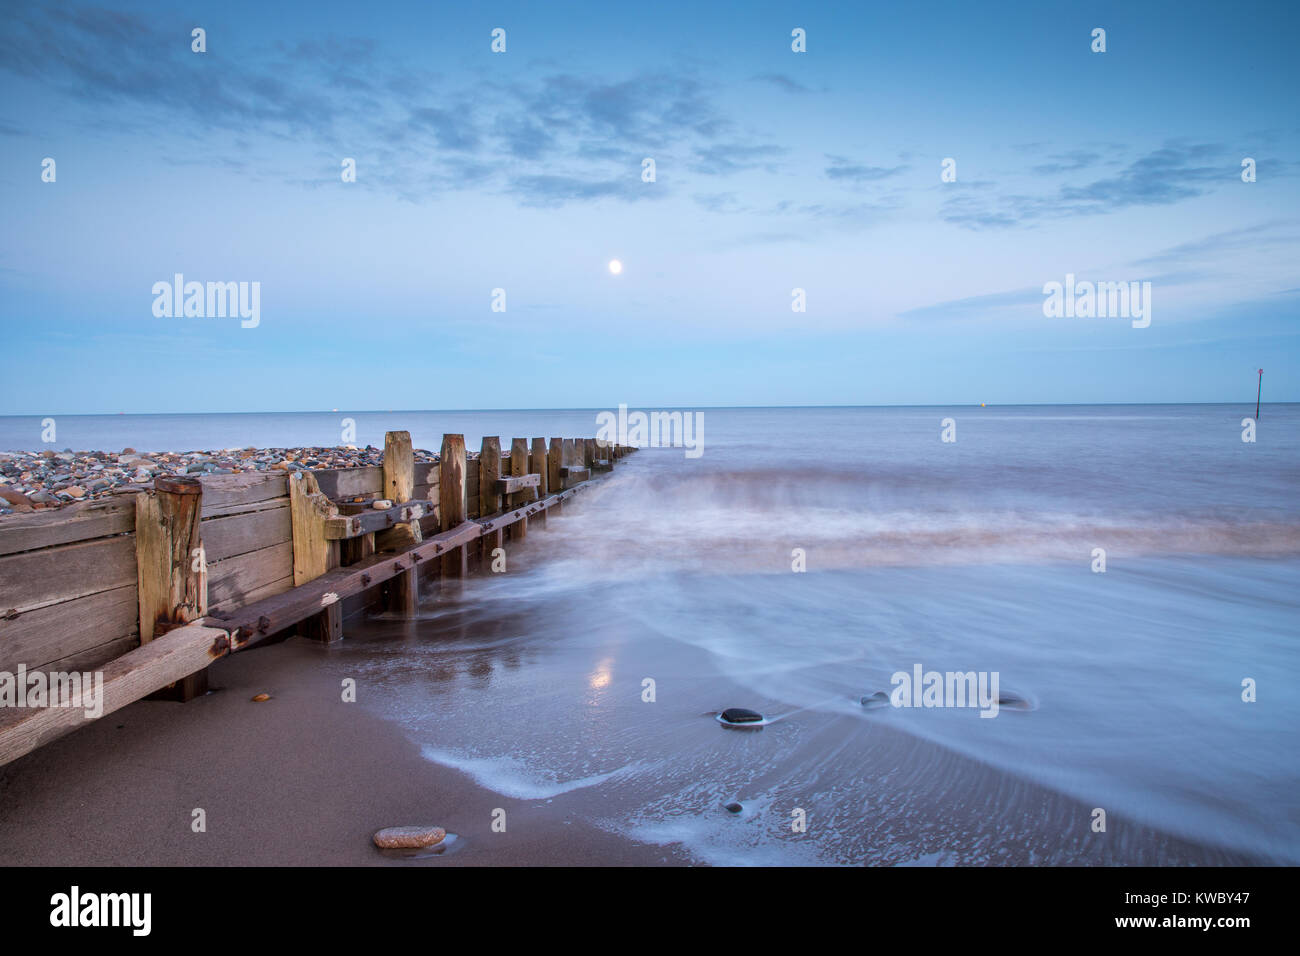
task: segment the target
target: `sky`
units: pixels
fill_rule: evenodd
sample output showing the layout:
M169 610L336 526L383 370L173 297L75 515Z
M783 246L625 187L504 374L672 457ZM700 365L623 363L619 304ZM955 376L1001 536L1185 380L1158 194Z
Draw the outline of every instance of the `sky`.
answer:
M1300 402L1300 3L1167 2L849 3L295 2L5 3L0 45L0 414L398 409L1242 401L1254 397L1257 368L1264 368L1264 400ZM1150 282L1150 324L1138 329L1127 317L1045 316L1044 285L1070 276L1093 282ZM180 273L186 281L259 283L260 310L255 328L231 316L156 316L154 286ZM1255 182L1242 182L1243 158L1255 160ZM205 30L206 52L192 50L194 28ZM1105 29L1105 52L1093 52L1095 28Z

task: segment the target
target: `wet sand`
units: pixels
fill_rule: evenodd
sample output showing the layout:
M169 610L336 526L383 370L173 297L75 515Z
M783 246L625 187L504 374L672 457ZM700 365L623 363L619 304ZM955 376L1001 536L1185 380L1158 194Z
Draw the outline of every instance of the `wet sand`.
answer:
M140 701L0 769L0 865L53 865L656 865L680 861L673 851L637 844L569 819L563 806L510 800L507 834L491 832L491 810L504 804L502 798L423 759L396 726L341 698L340 682L323 660L330 651L297 638L217 662L210 671L211 694L191 702ZM371 841L373 832L389 825L436 823L459 837L455 851L425 861L384 858ZM207 833L191 832L193 809L206 811ZM251 701L259 692L272 694L268 702Z
M467 719L497 720L485 702L512 693L484 679L520 648L476 639L470 648L452 641L428 642L429 625L379 621L350 621L351 639L328 649L297 638L218 662L210 674L213 693L187 704L142 700L0 770L0 863L7 865L601 865L862 863L880 865L1174 864L1232 865L1264 861L1192 843L1112 815L1108 835L1088 833L1089 808L1062 795L881 725L864 734L862 722L841 715L806 712L758 732L727 732L700 712L695 700L736 696L709 668L682 660L664 733L714 750L705 759L721 776L763 753L777 761L757 760L747 790L769 795L732 816L712 794L697 803L654 793L655 775L606 782L548 795L508 796L479 785L469 774L430 761L400 722L341 700L341 675L360 675L359 691L391 702L441 680L439 708L453 708ZM370 842L375 829L407 824L436 824L460 837L453 851L430 859L396 860L383 856ZM522 703L538 724L562 727L566 712L592 704L570 701L555 681L554 665L574 670L574 655L547 652L532 681L538 692ZM641 736L636 720L604 708L616 726L595 729L601 734ZM787 805L808 806L809 833L791 833ZM393 684L393 662L415 639L422 648ZM191 832L193 809L206 810L207 833ZM492 832L493 811L507 812L506 833ZM510 665L523 681L530 661L516 658ZM366 673L390 674L383 691ZM810 778L826 789L821 797L808 794ZM663 797L659 810L648 819L644 807Z

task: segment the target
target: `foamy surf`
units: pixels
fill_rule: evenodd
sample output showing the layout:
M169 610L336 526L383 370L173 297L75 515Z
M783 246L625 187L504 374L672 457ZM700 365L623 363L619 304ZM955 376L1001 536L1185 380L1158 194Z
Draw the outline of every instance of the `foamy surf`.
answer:
M510 757L473 757L453 753L425 745L420 751L427 760L459 771L471 777L479 785L502 795L518 799L550 799L563 794L596 786L636 772L638 765L632 764L604 773L566 781L551 779L530 769L523 761Z

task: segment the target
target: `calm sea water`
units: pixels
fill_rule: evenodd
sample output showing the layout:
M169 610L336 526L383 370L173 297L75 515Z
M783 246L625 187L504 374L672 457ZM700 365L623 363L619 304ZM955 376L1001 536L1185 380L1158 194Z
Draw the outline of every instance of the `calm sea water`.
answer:
M905 779L879 777L884 733L922 743L1106 811L1116 847L1134 824L1259 857L1300 863L1300 432L1300 406L1265 406L1255 444L1241 442L1241 419L1254 409L1235 406L982 407L705 410L704 456L692 460L676 449L648 449L631 457L580 504L511 552L509 573L471 579L460 594L431 601L417 624L380 620L351 625L342 651L378 692L370 698L421 743L430 759L469 774L508 799L546 801L583 793L591 822L649 842L679 843L710 862L999 862L999 839L1026 844L1032 861L1161 861L1136 849L1090 857L1087 818L1043 816L1021 833L1024 800L996 787L970 809L966 770L940 762ZM337 442L340 414L60 418L58 447L150 449ZM594 411L357 413L358 444L381 444L384 428L410 428L416 445L437 450L443 430L463 431L472 449L483 432L509 437L594 434ZM992 671L1032 708L982 720L973 709L864 710L857 701L917 664L938 671ZM731 705L755 706L779 721L752 735L722 730L704 714ZM0 418L0 447L38 447L39 421ZM796 839L789 833L789 805L805 806L820 824ZM941 795L923 808L907 795L937 787ZM957 442L941 442L941 419L956 419ZM747 806L735 819L716 808L730 798ZM645 678L656 681L656 703L642 701ZM1106 550L1106 573L1093 572L1095 548ZM795 548L805 554L806 574L791 570ZM1256 684L1257 702L1242 702L1245 679ZM948 824L934 806L955 808Z

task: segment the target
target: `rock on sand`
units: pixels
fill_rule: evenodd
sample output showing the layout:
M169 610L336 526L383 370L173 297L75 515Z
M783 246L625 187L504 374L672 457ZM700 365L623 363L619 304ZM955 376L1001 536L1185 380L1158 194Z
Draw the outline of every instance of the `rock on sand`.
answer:
M373 839L376 846L385 849L408 848L422 848L436 845L442 842L446 836L445 828L430 826L401 826L382 829L374 834Z

